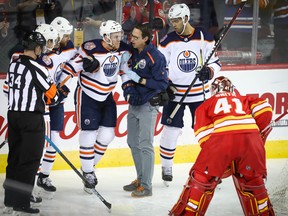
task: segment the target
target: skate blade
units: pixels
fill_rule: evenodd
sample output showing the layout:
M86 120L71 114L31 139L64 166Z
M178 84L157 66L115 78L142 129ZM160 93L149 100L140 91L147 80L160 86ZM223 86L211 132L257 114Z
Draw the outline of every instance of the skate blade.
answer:
M164 186L169 187L170 186L170 182L168 181L163 181Z
M93 190L96 190L94 188L90 188L84 187L83 189L86 193L90 194L90 195L94 193Z
M15 216L32 216L30 215L36 216L40 216L40 213L33 214L24 212L15 211L14 210L12 215Z
M3 215L7 215L10 214L10 216L13 212L13 207L4 207L3 212L2 211Z
M35 195L36 193L38 197L39 196L43 199L52 200L54 198L55 192L53 192L47 191L42 188L37 186L37 190L35 190Z

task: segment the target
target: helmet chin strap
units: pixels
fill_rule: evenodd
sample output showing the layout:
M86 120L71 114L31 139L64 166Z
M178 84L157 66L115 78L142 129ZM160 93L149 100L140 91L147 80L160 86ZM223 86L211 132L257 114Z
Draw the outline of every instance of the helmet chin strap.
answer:
M185 23L183 20L183 24L184 26L182 32L178 35L181 35L185 32L186 26L188 22L188 19Z
M113 49L110 50L114 50L115 48L113 44L111 39L110 38L110 36L107 36L107 37L109 40L106 40L104 36L103 40Z

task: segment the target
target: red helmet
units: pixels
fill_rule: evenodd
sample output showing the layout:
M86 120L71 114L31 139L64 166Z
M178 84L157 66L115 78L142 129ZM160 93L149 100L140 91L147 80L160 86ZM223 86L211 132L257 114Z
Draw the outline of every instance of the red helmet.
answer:
M211 95L214 95L218 93L219 92L224 92L222 91L228 92L232 92L234 91L234 87L232 83L227 77L222 76L215 78L215 79L212 83L210 87Z

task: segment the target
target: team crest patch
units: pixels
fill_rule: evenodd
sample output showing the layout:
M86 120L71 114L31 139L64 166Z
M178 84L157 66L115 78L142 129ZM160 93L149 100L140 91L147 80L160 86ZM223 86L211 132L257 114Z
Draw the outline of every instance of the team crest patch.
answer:
M96 48L96 44L92 42L87 42L86 44L85 42L84 49L88 50L92 50L92 49Z
M198 57L197 56L193 51L189 50L184 50L178 55L177 60L177 65L180 70L186 73L188 73L194 71L197 67L199 63Z
M47 55L43 55L42 60L48 67L52 62L51 58Z
M139 65L138 63L140 69L144 69L146 65L146 61L147 60L143 59L139 61Z
M114 76L114 75L116 72L120 64L120 62L119 58L115 55L112 55L108 57L103 61L102 65L103 71L105 74L105 76L110 77Z

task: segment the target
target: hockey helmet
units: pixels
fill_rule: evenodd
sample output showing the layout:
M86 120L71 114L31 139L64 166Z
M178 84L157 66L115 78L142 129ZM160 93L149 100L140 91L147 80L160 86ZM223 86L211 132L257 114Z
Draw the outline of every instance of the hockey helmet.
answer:
M52 49L59 41L59 34L57 30L51 25L47 24L40 24L35 30L36 32L40 32L45 38L48 43L48 40L52 40L53 42L53 47L51 48L46 47L48 48L46 49Z
M104 35L107 35L110 39L110 35L111 33L122 32L122 26L117 22L112 20L109 20L102 22L99 30L100 35L104 38Z
M220 92L224 92L222 91L228 92L232 92L234 91L234 87L232 83L227 77L221 76L216 78L215 78L210 87L211 95L214 95Z
M46 46L46 40L44 36L39 32L36 32L32 31L34 32L29 32L24 35L23 39L22 44L24 48L25 49L29 50L33 50L38 46L39 46L43 49L44 46Z
M189 17L188 18L188 22L190 19L190 10L188 6L186 4L182 3L180 4L174 4L169 10L168 14L168 18L171 19L182 18L183 23L185 23L185 16Z
M62 39L65 34L69 35L71 34L73 30L73 26L71 24L66 18L62 17L56 17L51 23L52 26L58 31L60 38L61 41Z

